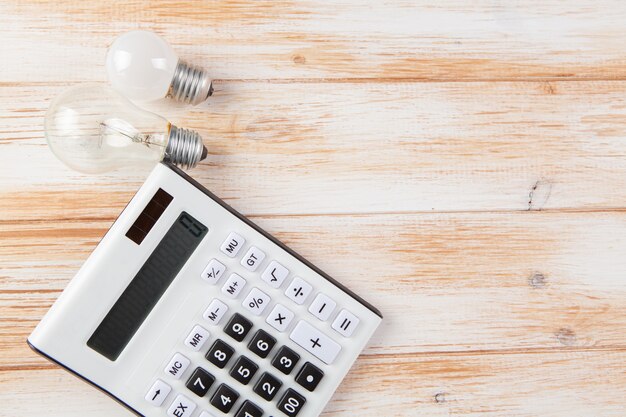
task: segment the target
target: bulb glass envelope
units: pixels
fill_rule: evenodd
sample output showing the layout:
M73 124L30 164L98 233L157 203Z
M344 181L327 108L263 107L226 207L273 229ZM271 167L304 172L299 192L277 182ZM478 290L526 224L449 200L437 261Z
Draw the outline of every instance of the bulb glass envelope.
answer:
M45 131L48 144L56 156L69 167L84 173L101 173L144 162L154 163L163 159L169 136L170 124L165 118L137 107L128 100L110 88L94 85L73 87L54 99L45 117Z
M171 85L179 58L169 44L153 32L145 31L132 31L119 36L109 48L106 58L106 68L111 86L116 90L132 100L151 101L161 99L167 95Z

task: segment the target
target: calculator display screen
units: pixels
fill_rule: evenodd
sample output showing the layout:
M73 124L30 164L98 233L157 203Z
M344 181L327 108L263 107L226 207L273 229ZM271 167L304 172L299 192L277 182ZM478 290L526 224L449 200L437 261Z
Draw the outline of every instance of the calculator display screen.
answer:
M88 341L87 345L112 361L116 360L135 333L187 261L208 231L207 227L187 213L183 211L167 232L127 287L115 303Z

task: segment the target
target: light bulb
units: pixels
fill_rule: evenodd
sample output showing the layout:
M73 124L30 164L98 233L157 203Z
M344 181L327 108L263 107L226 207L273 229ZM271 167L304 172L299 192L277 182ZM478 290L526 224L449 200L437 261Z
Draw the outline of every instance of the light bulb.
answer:
M169 44L153 32L137 30L125 33L117 38L109 48L106 59L106 67L109 80L113 88L131 99L143 101L151 101L170 96L177 100L195 105L205 101L213 92L212 83L207 73L199 68L195 68L180 60Z
M48 144L55 155L69 167L84 173L101 173L142 163L155 163L163 159L186 168L193 167L206 156L207 152L198 133L194 131L176 127L159 115L140 109L118 93L110 88L98 86L77 86L68 90L53 100L45 118L45 131Z

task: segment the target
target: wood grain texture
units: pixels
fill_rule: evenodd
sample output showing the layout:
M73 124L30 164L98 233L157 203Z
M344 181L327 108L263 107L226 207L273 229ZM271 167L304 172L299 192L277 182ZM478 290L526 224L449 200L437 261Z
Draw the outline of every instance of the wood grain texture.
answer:
M256 222L380 308L386 319L365 352L372 355L433 353L467 351L553 350L626 348L626 308L622 272L626 266L626 211L609 212L452 213L343 216L293 216L251 217ZM2 280L9 290L0 290L0 317L5 318L1 343L5 354L0 359L0 367L34 366L40 361L29 353L24 340L113 221L105 220L28 221L5 225L0 237L0 253L5 259ZM14 291L7 285L12 282L20 282L20 291ZM320 246L320 240L334 243ZM33 260L33 247L39 256Z
M306 1L126 2L15 0L0 3L0 149L0 416L16 413L27 417L128 416L116 403L29 351L24 340L65 286L149 172L148 166L90 178L67 170L48 151L42 129L45 112L53 96L79 81L105 83L103 60L108 45L118 33L135 28L153 29L165 37L183 58L206 67L217 80L215 97L194 109L167 101L143 105L182 126L200 130L210 151L209 158L191 172L201 183L382 310L386 319L326 409L324 417L363 416L623 417L626 413L626 279L626 99L626 50L623 38L626 7L618 1L438 2L392 0L370 5L349 0L333 2Z
M600 415L604 417L622 417L626 383L623 369L626 353L622 351L605 352L561 352L545 354L523 353L492 355L465 353L450 355L404 356L362 356L338 390L324 413L323 417L376 417L382 415L391 417L414 416L451 417L463 416L480 417L523 417L532 415L550 417ZM0 385L12 386L12 395L3 400L3 409L18 409L33 398L47 398L30 404L28 415L45 415L49 417L110 416L130 417L131 413L126 412L105 396L63 371L35 368L0 373Z
M164 2L77 0L4 1L0 11L4 17L0 32L2 56L20 56L4 63L2 80L36 81L101 80L104 75L103 59L107 46L120 31L141 28L156 30L168 39L186 59L209 68L217 79L261 79L274 78L299 80L357 78L361 79L474 80L547 78L562 79L623 79L626 75L623 52L623 24L626 14L619 0L568 2L534 0L525 2L495 1L462 2L458 1L435 2L407 0L395 0L368 4L356 1L319 2L279 0L206 2L200 1L168 1ZM27 32L30 42L22 41Z
M376 212L620 208L626 200L626 86L625 82L406 83L367 84L351 83L221 83L208 108L191 109L162 102L150 106L179 125L198 129L204 136L211 155L192 174L204 184L247 214L371 213ZM41 123L50 98L62 91L66 86L19 85L8 85L0 93L6 102L12 101L0 130L7 139L0 146L7 157L7 173L0 178L0 184L5 190L60 189L72 186L77 196L96 195L104 190L133 192L149 172L145 169L100 177L85 177L65 169L45 148ZM21 210L10 215L25 216L34 212ZM13 197L11 206L28 200ZM25 159L40 167L35 173Z

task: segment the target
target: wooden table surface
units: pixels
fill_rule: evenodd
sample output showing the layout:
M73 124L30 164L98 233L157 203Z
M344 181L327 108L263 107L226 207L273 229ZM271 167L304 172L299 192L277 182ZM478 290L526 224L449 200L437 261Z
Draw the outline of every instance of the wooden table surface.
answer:
M147 106L180 125L196 129L204 136L210 156L190 174L230 204L380 308L386 319L327 407L324 417L429 416L494 416L624 417L626 410L626 4L622 1L445 1L392 0L380 2L339 1L169 2L127 1L115 4L98 0L8 0L0 8L0 416L126 416L130 414L102 394L29 351L24 340L57 297L147 175L145 168L98 176L83 176L67 169L47 150L42 119L51 99L68 87L83 82L105 83L104 58L107 46L121 32L138 28L155 30L172 44L180 56L211 71L217 91L207 104L193 108L165 101Z

